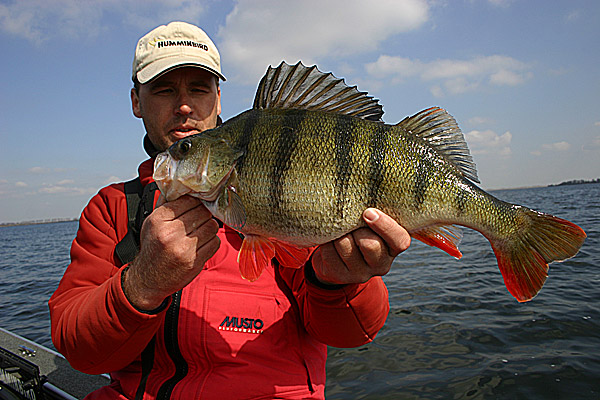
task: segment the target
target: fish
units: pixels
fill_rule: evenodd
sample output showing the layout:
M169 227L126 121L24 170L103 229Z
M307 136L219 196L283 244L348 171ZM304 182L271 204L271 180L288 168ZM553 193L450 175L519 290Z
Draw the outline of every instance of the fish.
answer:
M462 237L461 226L476 230L489 240L507 289L520 302L530 301L539 292L548 277L549 263L569 259L577 253L587 236L581 227L564 219L500 200L480 188L475 163L456 120L443 107L430 107L395 124L383 122L383 108L379 101L330 73L321 72L316 65L309 67L300 62L294 65L283 62L277 67L269 66L258 86L252 107L215 128L180 140L156 157L153 177L167 202L187 194L199 198L216 218L242 234L243 241L237 258L243 279L255 281L274 257L284 267L298 268L305 264L315 248L366 225L362 218L364 209L374 207L389 215L409 232L411 237L438 248L458 259L462 256L458 246Z

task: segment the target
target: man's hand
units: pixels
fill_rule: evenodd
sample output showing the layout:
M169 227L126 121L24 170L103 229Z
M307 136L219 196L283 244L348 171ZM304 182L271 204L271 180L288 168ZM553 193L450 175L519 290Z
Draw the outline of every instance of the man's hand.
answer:
M218 224L200 200L189 196L183 196L178 199L159 206L147 217L142 226L140 237L141 241L139 254L129 266L123 281L123 289L126 296L133 306L142 310L153 310L160 306L164 299L186 286L201 272L207 260L215 254L220 245L220 241L216 234L218 230Z
M312 263L317 279L321 282L327 284L339 284L364 283L374 276L381 276L387 274L395 257L409 247L411 239L407 231L399 225L390 217L376 209L366 209L362 216L369 227L359 229L331 242L322 245L316 249L312 256Z

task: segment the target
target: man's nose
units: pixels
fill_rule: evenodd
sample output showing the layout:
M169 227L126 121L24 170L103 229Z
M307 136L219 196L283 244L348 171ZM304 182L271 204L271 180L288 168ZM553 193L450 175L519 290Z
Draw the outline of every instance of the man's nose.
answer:
M177 99L176 107L175 110L176 114L183 115L187 115L191 114L193 110L192 109L190 96L186 93L180 93Z

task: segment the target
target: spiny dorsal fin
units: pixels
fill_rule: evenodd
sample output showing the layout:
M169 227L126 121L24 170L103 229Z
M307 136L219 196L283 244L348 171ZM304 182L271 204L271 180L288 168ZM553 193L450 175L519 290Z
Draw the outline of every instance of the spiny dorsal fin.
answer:
M281 108L329 111L375 121L382 121L383 109L377 100L363 92L358 91L356 86L350 87L345 83L343 79L337 78L331 73L324 73L318 70L316 66L308 67L299 62L293 66L283 62L276 68L270 66L261 80L255 96L253 108L257 109L276 108Z
M471 155L464 137L454 118L446 111L438 107L431 107L403 120L397 124L408 132L420 137L426 141L441 154L445 156L453 165L455 165L464 176L474 182L479 183L475 164Z

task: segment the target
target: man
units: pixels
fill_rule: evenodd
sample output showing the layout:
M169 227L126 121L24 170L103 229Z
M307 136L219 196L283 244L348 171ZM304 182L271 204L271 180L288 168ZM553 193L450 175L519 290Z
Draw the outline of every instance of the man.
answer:
M353 347L370 342L384 324L389 308L387 291L380 277L388 272L395 256L410 246L407 232L379 210L366 210L363 216L368 226L318 248L306 265L299 269L283 268L274 263L253 283L241 279L236 259L242 238L230 227L220 226L198 199L186 196L157 207L144 219L139 238L139 252L131 261L123 260L116 248L128 235L128 199L122 182L102 189L84 209L71 251L71 262L50 302L53 343L75 368L90 374L111 373L112 384L89 395L89 399L178 398L324 398L326 346ZM215 127L221 110L219 79L223 80L219 54L213 43L199 27L175 21L152 31L138 41L133 66L132 110L135 116L142 119L147 133L143 143L151 158L138 167L142 186L150 188L154 156L181 138Z

